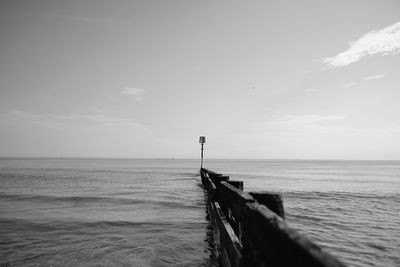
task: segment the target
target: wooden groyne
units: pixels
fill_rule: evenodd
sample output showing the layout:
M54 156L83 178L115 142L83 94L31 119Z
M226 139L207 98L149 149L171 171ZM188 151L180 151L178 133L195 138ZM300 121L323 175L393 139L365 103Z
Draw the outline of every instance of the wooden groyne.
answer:
M317 245L287 225L284 220L284 210L281 195L265 192L243 192L243 181L233 181L227 176L206 169L201 167L200 173L207 203L207 207L215 246L216 255L221 266L250 266L289 267L293 266L322 267L344 267L346 266L331 255L326 253Z

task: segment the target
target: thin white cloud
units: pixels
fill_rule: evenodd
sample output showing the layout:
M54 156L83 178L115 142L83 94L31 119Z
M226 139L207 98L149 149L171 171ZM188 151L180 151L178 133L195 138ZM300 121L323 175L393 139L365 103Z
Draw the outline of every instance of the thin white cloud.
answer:
M306 92L315 92L318 90L313 88L309 88L304 90Z
M342 120L346 118L344 116L336 115L324 115L326 116L320 115L290 115L282 118L271 121L270 120L270 124L283 124L281 123L288 124L312 124L325 121Z
M365 80L371 80L383 78L385 75L383 74L376 74L378 75L369 76L362 78Z
M29 120L31 123L35 123L49 125L82 124L88 125L88 123L106 126L124 125L128 127L137 127L140 125L129 118L113 116L99 110L94 110L90 113L69 113L65 114L55 113L35 113L27 112L22 110L10 109L9 114L16 118L25 119Z
M340 53L333 57L323 58L319 61L326 64L331 67L338 67L345 66L358 61L362 58L369 55L379 54L384 55L389 55L396 54L400 53L400 21L396 23L380 30L375 30L368 33L363 36L357 40L350 43L350 47L344 52Z
M142 96L145 92L145 90L141 88L133 88L127 87L122 90L122 94L128 95L131 96L136 96L136 101L143 101L144 99L144 97Z
M42 117L43 119L43 115L36 114L34 113L30 113L22 110L14 109L9 109L8 112L11 115L15 117L21 117L26 118L32 121L36 121L41 119Z
M141 88L135 88L125 87L122 91L121 93L123 94L130 95L140 95L144 94L145 90Z
M341 86L344 88L355 86L357 83L353 82L349 82L344 84Z
M59 19L71 20L86 23L94 24L113 25L121 25L119 26L126 25L131 25L132 23L131 21L127 20L112 18L101 17L83 16L64 15L60 14L47 14L47 16L52 17Z
M198 72L202 71L202 69L198 67L194 66L192 66L192 70Z
M337 127L338 123L339 122L346 119L346 116L336 115L327 115L311 114L309 115L288 115L283 117L277 118L271 120L259 122L252 124L249 128L252 132L256 132L266 134L283 134L292 136L294 135L319 132L323 131L328 132L334 131Z

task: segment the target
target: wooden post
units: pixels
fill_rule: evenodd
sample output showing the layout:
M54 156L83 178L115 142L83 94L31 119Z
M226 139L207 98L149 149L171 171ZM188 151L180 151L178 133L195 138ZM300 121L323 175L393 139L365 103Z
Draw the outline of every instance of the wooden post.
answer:
M234 217L229 209L226 209L227 214L225 215L227 219L231 225L235 233L238 237L240 239L242 235L240 228L241 230L240 222ZM232 181L228 180L227 183L238 189L242 191L244 190L244 186L243 181Z
M330 267L346 267L341 262L325 252L318 246L288 226L284 220L284 210L281 196L275 193L263 192L255 192L247 193L243 191L243 181L229 181L229 177L206 169L201 169L204 188L207 192L207 206L214 235L215 247L217 251L215 254L222 266L236 267L259 266L267 266L282 267L295 266Z
M233 186L238 189L243 191L244 189L243 181L239 181L227 180L229 181L225 181L229 184Z
M249 192L250 195L259 203L266 206L268 208L279 216L283 218L285 218L284 211L283 202L280 194L267 192Z

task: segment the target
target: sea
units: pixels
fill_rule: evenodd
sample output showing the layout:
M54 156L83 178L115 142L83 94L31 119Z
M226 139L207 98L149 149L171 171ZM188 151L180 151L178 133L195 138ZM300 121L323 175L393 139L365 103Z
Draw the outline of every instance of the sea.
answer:
M207 220L203 189L200 185L199 168L201 163L197 160L167 159L13 159L2 158L0 162L0 266L217 266L208 239L209 224ZM232 180L244 180L244 190L278 192L283 196L287 224L309 238L348 266L377 266L400 267L400 161L334 161L312 160L205 160L204 167L230 176Z

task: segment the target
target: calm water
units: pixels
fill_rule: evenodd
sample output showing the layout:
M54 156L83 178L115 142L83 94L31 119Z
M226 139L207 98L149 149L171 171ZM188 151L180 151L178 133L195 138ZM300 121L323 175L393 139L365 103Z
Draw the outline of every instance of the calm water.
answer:
M12 266L206 266L209 262L210 252L206 238L207 226L203 192L199 186L198 161L190 160L126 160L96 159L0 159L0 263L8 263ZM263 190L282 192L288 224L299 230L350 266L400 266L400 162L374 161L237 161L205 161L205 167L230 175L232 179L245 181L245 190L259 191Z

